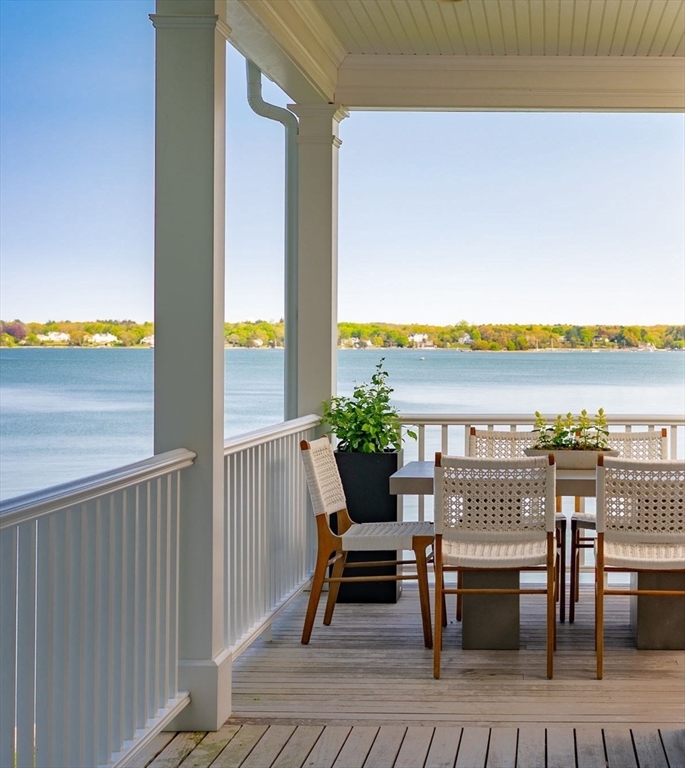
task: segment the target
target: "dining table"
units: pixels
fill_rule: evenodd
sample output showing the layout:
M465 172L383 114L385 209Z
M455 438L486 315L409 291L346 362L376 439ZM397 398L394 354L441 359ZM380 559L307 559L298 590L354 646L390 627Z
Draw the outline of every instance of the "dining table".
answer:
M464 595L462 613L462 648L467 649L518 649L520 624L519 595ZM670 597L631 597L631 626L637 648L641 650L685 650L685 599ZM434 461L410 461L389 477L389 493L396 495L432 495L434 491ZM596 470L573 470L556 468L556 496L591 498L596 496ZM520 575L518 571L464 571L464 587L509 588L518 586ZM632 574L631 587L638 586L642 589L685 589L685 574L657 573Z

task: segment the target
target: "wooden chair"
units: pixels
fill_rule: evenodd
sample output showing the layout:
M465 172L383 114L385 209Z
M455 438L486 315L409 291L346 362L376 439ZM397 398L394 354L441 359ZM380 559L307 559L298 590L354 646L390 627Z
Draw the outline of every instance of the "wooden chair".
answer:
M556 545L555 540L555 469L553 456L510 459L489 459L443 456L439 452L436 456L434 485L435 501L435 609L434 678L440 678L443 603L445 594L545 594L547 599L547 677L553 677L553 655L556 629L555 614ZM450 571L497 569L514 570L540 570L546 573L546 588L486 589L445 588L444 573Z
M536 433L528 432L481 430L471 427L468 444L468 455L473 457L494 458L510 458L525 457L524 449L531 447L535 442L537 437ZM561 511L561 497L556 497L556 537L558 553L557 582L557 598L559 602L559 620L564 623L566 612L566 558L567 518ZM461 619L461 602L458 598L457 605L457 620Z
M685 590L608 589L603 581L605 573L614 571L635 573L646 572L685 572L685 461L634 461L601 455L597 472L597 532L595 556L597 679L603 678L603 616L605 595L634 595L685 596Z
M332 447L327 436L310 442L302 441L301 446L307 481L317 525L318 547L314 574L301 642L306 645L309 641L323 585L328 582L329 588L323 624L330 625L341 582L418 580L424 640L426 648L433 647L427 565L429 558L427 551L434 541L434 525L429 522L391 522L358 524L351 520L347 510L345 496ZM377 550L414 550L415 560L388 560L346 564L347 552ZM407 564L416 564L416 574L344 576L343 570L357 567L372 568ZM337 534L330 528L329 515L337 512ZM333 566L331 576L326 575L329 566Z
M645 460L649 461L664 460L668 458L667 430L663 429L659 431L625 432L611 432L608 437L608 449L618 450L618 457L633 460ZM575 603L579 601L580 565L580 550L594 548L595 537L584 535L583 531L595 531L596 523L596 515L581 511L580 499L576 496L574 513L571 518L570 592L569 601L569 623L573 623L575 618Z

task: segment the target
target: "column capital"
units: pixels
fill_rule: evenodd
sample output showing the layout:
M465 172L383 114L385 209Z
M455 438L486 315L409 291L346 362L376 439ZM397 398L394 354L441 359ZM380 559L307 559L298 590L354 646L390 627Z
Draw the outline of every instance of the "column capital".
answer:
M186 30L195 29L215 29L227 40L228 40L232 30L217 14L205 15L181 15L149 14L149 18L156 30L165 29L182 29Z
M349 117L349 111L343 105L337 104L287 104L288 109L296 114L300 118L327 118L339 124L343 119Z

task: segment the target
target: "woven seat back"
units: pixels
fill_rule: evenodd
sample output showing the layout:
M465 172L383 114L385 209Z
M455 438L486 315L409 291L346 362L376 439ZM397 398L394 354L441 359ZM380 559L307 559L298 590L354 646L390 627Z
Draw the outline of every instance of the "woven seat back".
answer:
M665 430L657 431L631 432L610 432L607 437L608 447L612 450L617 450L619 458L642 461L653 461L664 460L668 458L668 446Z
M302 448L302 454L307 482L315 515L334 513L346 508L346 500L332 446L327 436L309 442L303 441Z
M666 461L648 462L631 461L619 458L604 457L604 466L598 467L597 490L597 532L604 532L606 541L658 543L685 542L685 461Z
M483 459L443 456L435 471L435 533L442 533L445 539L504 541L508 540L545 538L547 532L555 530L555 466L549 464L547 457L537 457L517 459Z
M532 447L536 440L537 433L529 432L500 431L490 430L478 430L472 429L469 435L468 448L468 456L475 457L500 458L507 459L525 456L524 449Z

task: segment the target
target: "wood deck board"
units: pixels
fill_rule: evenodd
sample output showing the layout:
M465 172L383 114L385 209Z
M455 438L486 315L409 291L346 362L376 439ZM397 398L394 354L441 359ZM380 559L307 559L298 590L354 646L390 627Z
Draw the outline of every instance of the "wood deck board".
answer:
M181 768L208 768L238 732L240 728L238 724L223 725L219 731L207 733L202 740L181 764Z
M149 765L149 768L176 768L193 751L206 735L205 732L186 732L177 734Z
M300 596L274 621L271 642L259 639L233 663L233 714L221 733L208 735L186 758L182 768L248 768L262 761L273 768L384 768L452 766L510 768L566 766L575 749L577 768L617 768L685 765L685 652L637 652L630 632L628 599L607 599L604 680L595 680L592 588L583 588L574 625L559 624L554 680L545 678L544 600L523 597L521 605L522 651L461 651L461 628L452 620L445 633L441 680L432 678L432 652L423 647L416 589L407 586L397 605L338 605L331 627L322 626L320 613L309 646L301 646L300 636L307 595ZM147 753L150 766L173 740Z

